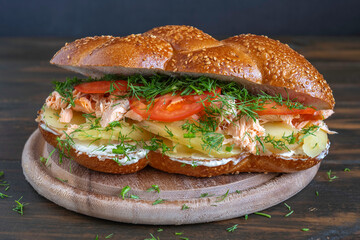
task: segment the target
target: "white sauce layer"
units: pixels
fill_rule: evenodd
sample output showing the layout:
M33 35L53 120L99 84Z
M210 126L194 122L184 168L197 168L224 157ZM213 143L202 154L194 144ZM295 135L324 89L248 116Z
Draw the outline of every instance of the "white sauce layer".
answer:
M75 144L72 146L76 151L76 152L80 154L84 153L88 155L90 157L95 157L102 161L106 159L112 159L116 160L116 162L122 165L130 165L135 163L146 156L149 151L149 150L144 149L140 148L135 151L127 153L127 157L122 155L112 153L112 150L116 148L116 145L111 144L105 145L99 145L89 144L90 142L83 141L79 141L74 139Z
M215 158L205 158L196 156L193 157L189 157L194 159L193 161L189 160L185 160L177 158L170 157L171 160L174 161L183 163L188 164L194 166L198 166L215 167L227 164L227 163L232 162L234 166L235 165L238 164L243 158L244 157L240 156L237 158L232 158L234 157L221 159L219 160Z
M86 153L89 157L95 157L102 161L106 159L112 159L116 160L119 164L124 165L128 165L133 164L137 162L141 159L145 157L149 151L141 148L137 149L137 151L127 153L127 158L122 155L112 153L112 149L116 149L116 145L112 144L104 145L100 145L90 144L90 142L85 141L81 141L74 139L75 144L71 146L76 150L78 154ZM50 128L45 124L41 122L40 127L43 129L55 135L59 135L59 133Z
M45 123L41 123L40 126L40 127L46 131L47 131L55 135L59 135L59 133L48 127Z

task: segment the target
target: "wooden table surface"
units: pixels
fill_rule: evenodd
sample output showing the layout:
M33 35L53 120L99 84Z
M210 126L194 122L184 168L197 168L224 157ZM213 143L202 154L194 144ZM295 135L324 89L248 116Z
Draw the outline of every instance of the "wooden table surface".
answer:
M52 66L48 63L53 54L69 39L48 39L0 38L0 171L4 171L3 180L9 181L10 187L5 193L5 187L0 187L0 192L13 197L0 199L0 239L97 239L105 239L109 234L113 234L110 239L151 239L151 235L163 239L235 239L360 239L360 66L360 37L280 37L281 41L285 42L308 58L323 75L333 89L336 102L335 115L326 121L331 129L336 131L340 134L330 136L331 144L330 152L323 162L318 173L309 186L286 202L295 212L288 217L283 217L289 212L284 203L263 211L272 216L271 219L256 215L249 215L248 219L240 218L217 222L203 224L176 226L154 226L125 224L93 218L72 212L56 205L36 193L24 178L21 167L21 153L26 140L37 126L34 120L37 111L42 105L46 97L52 90L51 81L64 79L75 74ZM12 210L16 200L23 196L22 202L27 202L22 216ZM327 175L328 170L338 177L330 182ZM235 232L227 232L226 229L238 223ZM301 231L306 227L310 231ZM343 171L346 167L351 171Z

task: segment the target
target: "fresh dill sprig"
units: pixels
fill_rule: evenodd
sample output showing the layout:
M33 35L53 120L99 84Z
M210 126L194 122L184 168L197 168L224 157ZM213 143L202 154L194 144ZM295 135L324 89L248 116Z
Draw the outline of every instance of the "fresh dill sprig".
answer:
M264 139L265 144L266 143L270 143L274 149L285 150L290 151L290 150L286 144L286 142L282 140L276 140L276 138L274 137L272 137L268 134L267 134Z
M20 197L17 201L16 199L15 202L16 204L12 210L20 214L21 215L23 215L23 211L25 206L29 204L29 203L22 202L24 203L22 203L20 202L23 197L24 196Z
M42 156L40 157L40 161L47 166L48 164L49 159L50 159L54 152L55 152L56 148L52 150L49 155L48 158L46 158Z
M2 199L6 198L10 198L12 196L9 196L0 192L0 198Z
M330 182L331 182L336 179L338 178L338 177L334 175L335 176L331 176L332 172L332 170L329 170L327 173L327 174L329 181Z
M214 196L214 194L204 193L203 192L200 196L200 198L209 197Z
M315 125L311 125L313 126L306 127L302 129L299 133L304 135L298 140L298 143L300 143L307 137L311 135L315 135L313 134L318 131L320 128L320 126Z
M237 228L238 224L237 224L233 225L233 226L226 229L227 232L234 232L238 227Z
M105 237L105 239L109 239L113 237L114 233L112 233L110 234Z
M155 191L159 193L160 193L160 189L158 185L152 185L148 190L147 188L147 192L151 192Z
M122 198L124 200L127 193L131 190L130 186L126 185L128 186L126 186L123 188L122 189L120 193L120 195Z
M162 199L160 198L156 200L151 204L154 205L161 204L165 202L165 199Z
M290 206L286 203L283 204L288 208L289 212L290 213L288 213L283 217L287 217L291 215L294 211L295 210L292 210Z
M60 177L56 177L56 179L64 183L67 183L68 181L69 180L58 178Z
M181 210L186 210L190 208L190 207L185 204L183 204Z
M269 218L271 218L271 215L264 213L260 212L256 212L253 214L257 215Z
M152 238L147 238L143 240L160 240L160 238L158 237L156 238L153 234L149 233L151 237Z
M216 202L220 202L224 200L226 200L224 199L228 196L229 192L229 188L226 193L217 198Z

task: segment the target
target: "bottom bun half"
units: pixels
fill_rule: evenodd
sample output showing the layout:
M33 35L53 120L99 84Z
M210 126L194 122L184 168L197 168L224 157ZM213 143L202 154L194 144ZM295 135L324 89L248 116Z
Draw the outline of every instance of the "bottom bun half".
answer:
M176 158L167 156L157 152L150 151L145 158L141 158L135 163L127 165L120 165L111 158L101 160L96 157L89 156L85 153L79 153L73 147L65 153L79 164L85 167L97 171L118 174L125 174L137 172L147 166L148 164L152 167L168 173L175 173L197 177L209 177L227 174L237 174L241 172L278 172L289 173L307 169L319 163L326 155L328 150L327 149L316 158L305 157L284 158L273 155L268 156L248 155L241 155L234 157L234 161L227 161L223 164L215 166L205 166L201 164L202 159ZM46 141L54 147L58 147L57 135L45 130L39 126L40 131ZM198 163L194 165L194 161Z

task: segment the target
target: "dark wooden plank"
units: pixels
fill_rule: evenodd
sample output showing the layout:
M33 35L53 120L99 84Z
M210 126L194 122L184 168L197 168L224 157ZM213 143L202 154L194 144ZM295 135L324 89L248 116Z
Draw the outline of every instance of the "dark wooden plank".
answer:
M0 169L5 171L5 178L11 183L11 187L6 193L14 197L7 199L0 199L0 239L94 239L97 233L101 239L111 233L115 233L113 239L141 239L150 238L149 232L163 239L179 239L174 232L184 232L183 236L192 239L349 239L360 238L360 188L359 184L360 172L360 80L360 38L314 37L285 37L278 38L303 54L317 67L331 85L337 103L335 108L336 114L327 120L329 127L340 133L329 137L332 143L330 151L313 182L301 192L286 202L296 211L287 218L283 217L289 211L282 203L265 211L272 215L271 219L253 215L246 221L242 218L205 224L178 226L152 226L123 224L89 217L74 213L55 205L38 195L25 180L20 165L21 151L26 140L36 127L34 119L44 100L51 90L51 80L62 80L67 76L74 76L73 74L49 65L48 62L51 57L67 39L42 39L0 38ZM30 203L25 209L25 215L21 216L11 210L14 200L24 195L24 201ZM326 173L330 169L340 178L329 183ZM236 231L230 234L225 229L239 223ZM300 228L310 228L310 232L302 232ZM351 172L344 172L344 168L350 168ZM157 228L163 228L164 232L157 232ZM315 196L315 191L319 191L319 196ZM4 192L4 188L0 188L0 192Z

